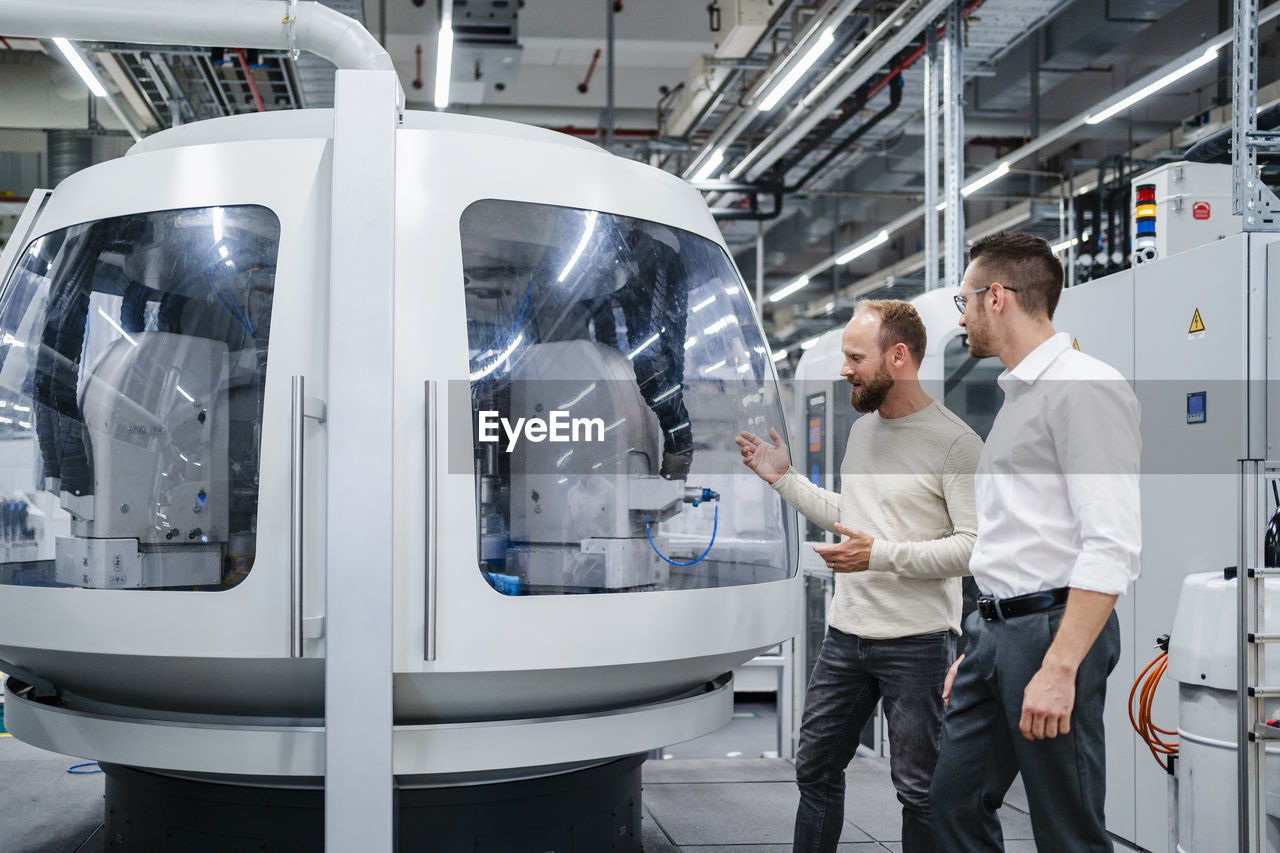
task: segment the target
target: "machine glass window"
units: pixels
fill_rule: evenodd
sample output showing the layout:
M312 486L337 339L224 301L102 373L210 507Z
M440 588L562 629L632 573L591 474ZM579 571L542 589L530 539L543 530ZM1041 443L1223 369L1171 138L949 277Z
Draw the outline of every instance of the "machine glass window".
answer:
M279 229L274 213L259 206L227 206L133 214L77 225L41 236L26 248L0 298L0 583L126 589L221 590L235 585L250 572L255 551L261 421Z
M766 346L738 273L724 251L711 240L672 227L619 215L520 202L485 200L469 206L461 221L470 364L471 433L464 452L476 475L479 565L492 587L509 595L629 592L730 586L780 580L794 573L795 530L776 493L742 466L734 439L743 428L765 435L771 425L783 429L784 417Z

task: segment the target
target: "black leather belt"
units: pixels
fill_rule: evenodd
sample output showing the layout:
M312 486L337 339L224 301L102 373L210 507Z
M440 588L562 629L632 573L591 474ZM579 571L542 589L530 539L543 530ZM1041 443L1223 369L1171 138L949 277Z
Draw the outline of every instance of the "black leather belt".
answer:
M1066 603L1070 588L1064 587L999 599L984 595L980 595L977 601L978 614L986 621L1003 620L1038 613Z

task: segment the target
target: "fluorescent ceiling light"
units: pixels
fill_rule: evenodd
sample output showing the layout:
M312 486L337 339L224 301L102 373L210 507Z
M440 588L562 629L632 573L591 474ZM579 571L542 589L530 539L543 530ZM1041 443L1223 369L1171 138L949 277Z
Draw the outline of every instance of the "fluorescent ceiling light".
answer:
M1065 240L1051 246L1051 250L1055 253L1057 253L1076 246L1080 241L1076 238L1072 238L1069 240Z
M721 147L714 150L708 160L691 175L690 180L694 182L702 181L708 179L715 170L720 166L724 159L725 153L725 149Z
M771 356L771 361L775 363L783 359L787 356L787 350L783 349L773 353Z
M872 249L885 243L889 240L890 235L887 230L882 230L874 237L856 246L844 254L836 258L835 263L838 265L844 265L861 256Z
M695 305L691 307L690 311L695 313L712 304L715 300L715 295L713 294Z
M761 112L769 112L795 86L834 42L835 36L835 25L827 28L817 40L803 55L799 61L758 105L757 109Z
M78 51L67 38L55 37L53 41L89 89L96 97L105 97L107 93L103 85Z
M1006 175L1010 170L1010 163L1007 161L1000 164L998 168L992 172L969 183L962 188L962 195L966 197Z
M580 258L593 233L597 217L597 211L590 211L587 215L585 228L579 243L570 259L558 277L557 282L563 283Z
M661 333L655 333L634 350L627 356L628 360L632 360L653 343L659 339Z
M453 33L451 24L452 14L452 2L445 2L438 43L435 80L434 105L436 109L444 109L449 105L450 96L451 69L453 45Z
M808 275L803 275L792 282L768 296L768 300L773 303L777 302L796 292L811 283Z
M129 335L114 319L104 312L102 308L97 308L98 314L102 316L115 330L135 347L137 346L136 340Z
M822 336L820 335L802 342L800 345L801 350L806 351L817 344Z
M1129 108L1154 93L1162 89L1215 59L1218 53L1218 47L1207 49L1200 57L1168 74L1098 113L1087 118L1086 123L1092 125L1098 124Z
M501 354L479 370L469 374L470 381L474 382L489 375L498 367L510 358L522 341L524 332L520 332L504 350Z
M709 336L716 334L726 328L730 323L731 319L731 315L726 315L703 330L703 334Z
M869 34L862 38L808 95L802 101L803 107L811 107L828 87L837 80L843 77L846 71L869 49L880 42L880 37L896 26L909 7L905 2L899 6Z

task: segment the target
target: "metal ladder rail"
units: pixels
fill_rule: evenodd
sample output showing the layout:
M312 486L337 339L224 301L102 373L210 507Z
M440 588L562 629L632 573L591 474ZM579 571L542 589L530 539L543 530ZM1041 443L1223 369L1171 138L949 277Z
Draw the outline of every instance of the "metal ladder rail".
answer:
M1266 568L1263 550L1263 524L1268 511L1267 484L1280 478L1280 461L1241 459L1237 585L1237 668L1238 690L1237 721L1238 765L1239 849L1242 853L1266 853L1265 825L1266 747L1269 742L1280 741L1280 729L1266 724L1265 702L1280 698L1280 685L1266 685L1263 681L1266 671L1266 646L1280 641L1280 635L1265 632L1265 586L1267 578L1280 578L1280 568Z

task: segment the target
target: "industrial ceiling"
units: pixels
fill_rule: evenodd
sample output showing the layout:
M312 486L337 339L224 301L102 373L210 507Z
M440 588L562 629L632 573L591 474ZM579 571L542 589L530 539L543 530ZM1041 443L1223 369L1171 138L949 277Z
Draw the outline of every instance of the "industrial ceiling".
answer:
M771 295L809 270L820 270L787 297L761 303L772 347L794 360L801 342L840 324L854 298L869 294L909 298L924 289L923 225L909 217L886 238L845 265L829 262L832 256L919 208L924 197L924 35L946 0L452 0L454 50L448 110L538 124L583 137L688 178L723 178L754 183L758 192L716 191L707 194L750 290ZM1146 164L1175 158L1190 144L1229 122L1230 48L1107 120L1051 132L1231 29L1227 0L969 0L964 4L963 53L965 144L963 178L971 179L1024 147L1035 149L965 199L968 238L1003 228L1030 230L1053 239L1074 233L1068 217L1074 194ZM140 134L195 120L250 111L326 106L333 102L333 67L321 59L278 52L81 42L79 47L99 67L122 113ZM133 139L116 114L98 108L50 42L0 38L0 237L22 196L92 162L119 155ZM434 0L325 0L324 4L358 19L385 45L400 74L409 108L432 109L440 4ZM1261 30L1260 87L1276 81L1274 20Z

